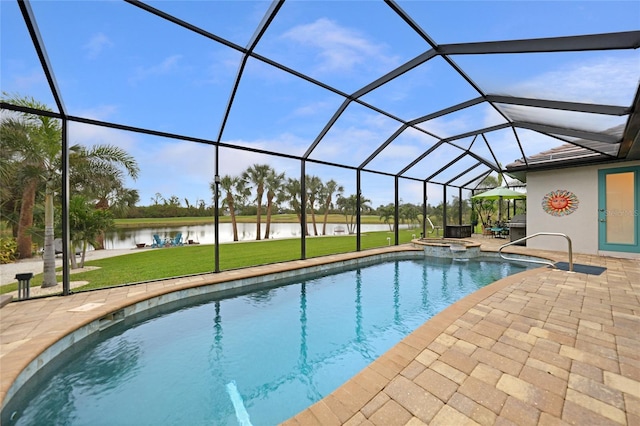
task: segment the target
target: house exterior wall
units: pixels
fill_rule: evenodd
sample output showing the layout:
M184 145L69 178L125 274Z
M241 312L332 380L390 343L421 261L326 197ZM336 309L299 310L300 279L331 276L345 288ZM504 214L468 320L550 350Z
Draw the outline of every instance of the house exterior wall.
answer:
M539 232L553 232L566 234L572 241L573 251L577 253L592 254L613 254L611 253L600 253L598 247L598 170L609 169L640 165L639 161L603 165L579 167L549 171L531 172L527 173L527 236ZM564 190L571 191L577 198L579 202L577 209L573 213L563 216L554 216L547 213L543 208L543 199L550 191ZM527 241L527 247L539 249L566 251L567 247L566 239L560 237L540 236ZM633 254L624 253L617 253L622 257L639 257Z

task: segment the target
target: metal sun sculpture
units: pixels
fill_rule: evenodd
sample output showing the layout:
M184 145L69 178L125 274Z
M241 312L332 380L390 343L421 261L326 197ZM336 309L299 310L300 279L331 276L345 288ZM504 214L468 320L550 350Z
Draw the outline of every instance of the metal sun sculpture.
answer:
M564 216L573 213L578 207L579 201L576 195L570 191L564 190L557 190L547 193L542 200L542 208L547 213L554 216Z

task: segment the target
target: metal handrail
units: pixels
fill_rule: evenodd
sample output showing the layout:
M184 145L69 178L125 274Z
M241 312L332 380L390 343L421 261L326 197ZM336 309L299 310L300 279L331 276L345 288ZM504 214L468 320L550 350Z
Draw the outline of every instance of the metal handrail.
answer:
M567 235L562 233L543 232L539 232L524 237L508 243L503 245L498 249L498 253L503 259L507 260L518 261L549 265L556 269L555 264L549 261L542 261L530 259L523 259L511 258L506 256L502 254L502 249L508 246L521 242L528 240L528 239L543 235L544 236L559 236L563 237L567 240L568 246L568 254L569 272L573 272L573 265L572 244L571 239Z
M432 230L431 232L433 232L435 229L435 227L433 223L427 215L426 218L426 219L430 226L431 226Z

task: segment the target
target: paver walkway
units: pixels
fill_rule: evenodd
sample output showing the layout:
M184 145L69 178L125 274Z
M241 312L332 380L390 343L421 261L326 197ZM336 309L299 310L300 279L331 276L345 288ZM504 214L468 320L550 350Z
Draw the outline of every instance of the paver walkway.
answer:
M506 278L463 299L433 318L333 393L288 421L288 425L348 425L371 424L375 425L554 424L600 425L617 424L640 425L640 261L577 254L574 261L581 264L603 266L608 269L601 275L562 272L541 268ZM64 335L84 324L131 303L169 291L221 280L316 264L326 259L313 259L213 275L187 278L10 304L0 310L0 398L4 399L10 385L20 372L37 354ZM514 250L566 262L566 254L528 250L517 246ZM476 238L487 249L494 249L505 240ZM361 254L329 256L332 261ZM73 309L79 306L93 306L88 311ZM378 251L399 249L392 246Z

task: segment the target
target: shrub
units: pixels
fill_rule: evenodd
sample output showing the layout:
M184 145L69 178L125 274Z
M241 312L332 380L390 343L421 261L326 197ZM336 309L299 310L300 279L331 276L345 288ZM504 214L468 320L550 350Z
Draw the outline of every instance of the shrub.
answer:
M11 263L17 258L17 242L15 238L5 237L0 237L0 264L4 264Z

